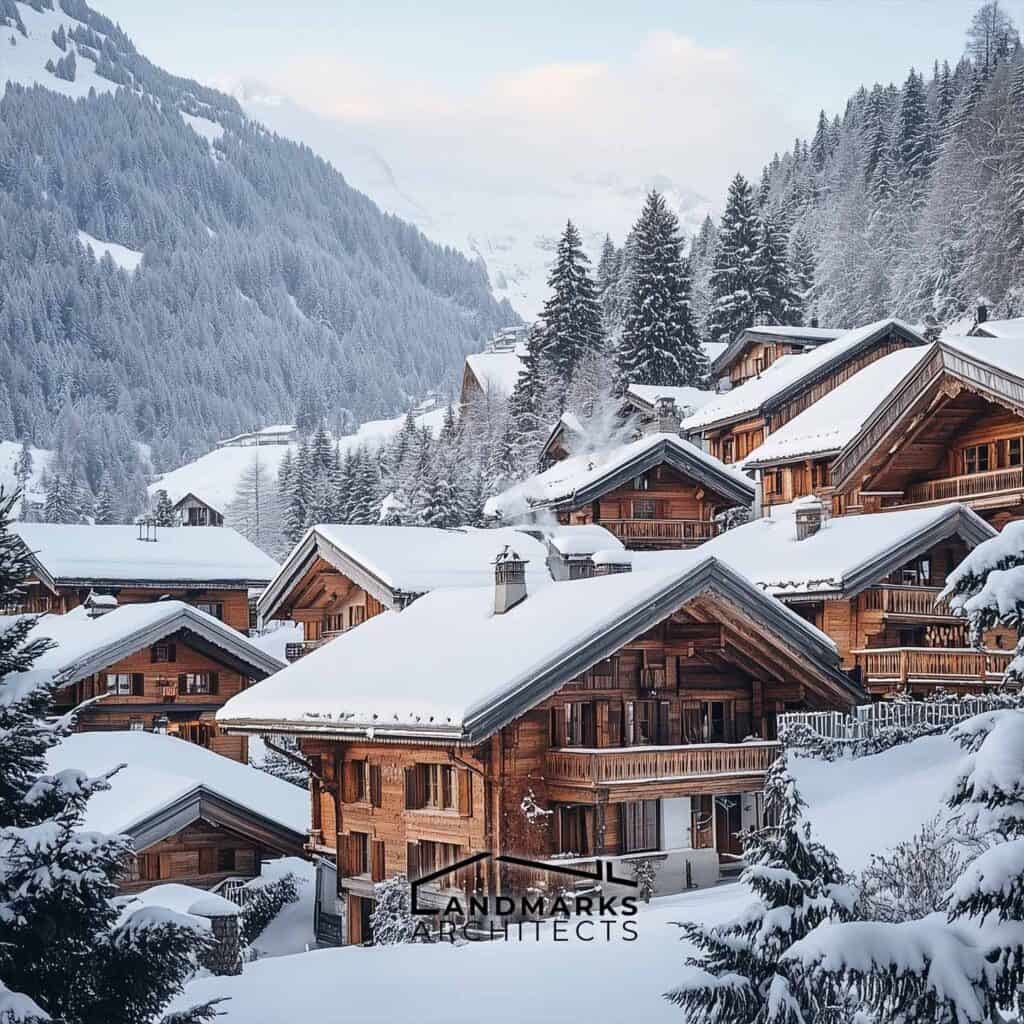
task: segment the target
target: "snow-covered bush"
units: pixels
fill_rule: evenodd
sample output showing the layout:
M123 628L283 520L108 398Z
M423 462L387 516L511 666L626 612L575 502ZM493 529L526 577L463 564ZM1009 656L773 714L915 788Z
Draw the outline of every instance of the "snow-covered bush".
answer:
M649 903L655 892L657 871L657 864L653 859L646 858L634 861L630 865L633 880L637 882L640 897L645 903Z
M734 920L712 927L693 922L682 924L685 939L697 949L697 955L689 958L683 980L665 997L685 1011L688 1019L706 1024L736 1024L750 1022L793 1024L814 1019L808 991L796 987L784 958L790 947L823 923L847 920L854 904L854 892L847 886L834 854L811 838L809 824L801 819L804 805L782 756L770 768L765 789L766 815L774 822L744 836L744 857L748 865L740 879L754 890L757 900Z
M374 943L380 945L390 945L413 942L415 937L416 921L411 909L411 886L405 873L399 873L388 879L375 884L374 889L375 904L371 917L371 926Z
M297 901L299 897L298 880L294 874L289 873L270 881L255 880L258 884L250 883L247 887L240 923L240 934L243 946L250 946L286 906Z

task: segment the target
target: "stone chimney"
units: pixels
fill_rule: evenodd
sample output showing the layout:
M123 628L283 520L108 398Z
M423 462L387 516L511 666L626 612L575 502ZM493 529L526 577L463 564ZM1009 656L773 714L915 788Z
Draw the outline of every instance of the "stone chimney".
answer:
M976 323L979 324L985 323L988 319L988 305L981 303L979 303L976 310Z
M622 573L632 572L632 553L625 549L607 549L595 553L591 559L594 565L594 576L605 576Z
M659 396L655 401L653 417L644 424L644 434L666 433L679 434L681 415L674 399L668 396Z
M527 598L526 574L526 562L507 544L494 561L495 577L494 612L499 615L505 613Z
M825 518L825 508L821 500L812 494L798 501L795 514L796 530L796 540L801 541L815 534L821 529Z
M111 594L99 594L94 591L90 591L83 603L87 611L87 615L91 618L97 618L111 611L115 610L118 606L118 601L117 597Z

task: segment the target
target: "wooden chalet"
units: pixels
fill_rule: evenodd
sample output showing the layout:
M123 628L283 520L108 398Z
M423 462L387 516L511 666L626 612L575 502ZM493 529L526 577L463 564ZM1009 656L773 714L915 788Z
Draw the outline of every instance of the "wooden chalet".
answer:
M293 734L314 767L310 850L336 865L336 888L321 893L318 917L323 935L348 944L367 941L375 882L401 871L415 879L473 854L487 852L584 863L596 858L654 861L659 893L712 883L741 856L737 832L760 821L764 773L776 755L775 722L780 711L808 707L846 709L864 694L842 669L836 648L799 616L712 556L678 552L672 567L638 571L600 559L605 576L530 588L522 558L509 550L497 559L490 588L435 589L397 615L381 615L229 702L217 715L227 732ZM466 891L509 892L526 881L490 859L461 872L449 882Z
M486 585L491 576L490 562L510 543L522 549L531 560L531 583L536 586L546 581L546 549L540 542L513 529L490 530L321 524L311 528L290 554L257 603L260 621L293 621L302 624L304 640L285 649L290 662L387 610L399 611L421 595L441 587Z
M744 330L711 363L709 376L721 386L727 381L726 389L736 387L761 374L782 356L808 352L841 336L846 330L784 325L755 325Z
M970 693L999 682L1013 654L1015 638L1003 628L986 635L982 650L971 647L964 618L955 617L939 596L948 575L973 548L996 534L992 527L964 505L955 504L877 514L831 518L818 498L809 497L785 507L772 509L769 516L731 530L701 550L743 570L754 583L783 602L830 637L838 649L843 668L854 673L867 692L876 698L910 693L921 697L938 687ZM672 555L637 556L641 565L669 565Z
M68 768L99 776L123 765L110 781L110 789L95 795L86 807L84 828L131 836L135 851L128 878L120 884L123 893L139 892L157 884L175 882L206 888L257 877L265 860L302 854L310 807L308 791L252 767L227 760L177 738L141 732L114 732L101 734L75 733L48 753L48 768L55 772Z
M1024 362L1020 346L1011 340L981 338L946 338L932 346L927 354L874 411L835 457L830 470L833 510L838 514L933 506L951 501L964 502L997 527L1024 516Z
M511 327L498 332L483 352L466 355L460 391L460 402L464 407L485 397L506 399L511 395L519 376L526 351L527 327Z
M250 591L262 590L276 574L279 565L238 533L227 528L163 528L148 524L99 526L17 522L12 527L29 551L35 574L25 584L25 599L16 611L65 613L82 605L90 593L114 596L119 605L147 603L166 598L184 601L241 631L250 629Z
M188 527L223 527L224 523L223 513L215 507L197 496L193 492L188 492L179 499L173 506L173 511L181 526Z
M679 436L677 410L667 402L659 407L659 416L645 426L649 432L637 440L601 452L568 456L551 467L488 501L484 511L489 517L506 522L527 522L556 516L559 522L572 525L593 524L602 526L629 548L689 548L703 543L718 533L717 514L728 509L753 505L754 486L750 479Z
M63 614L42 615L30 637L51 639L56 645L38 660L31 672L32 678L55 679L61 684L56 694L57 711L65 712L88 702L76 715L76 729L87 732L119 730L158 731L182 738L237 761L247 760L247 744L243 737L226 735L216 726L215 713L228 699L282 668L284 663L255 646L246 637L212 617L176 600L117 607L108 596Z
M924 338L901 321L890 318L842 334L835 340L824 342L809 352L779 360L755 377L710 401L685 421L687 436L699 436L710 453L725 463L742 462L772 434L865 367L893 351L926 343Z

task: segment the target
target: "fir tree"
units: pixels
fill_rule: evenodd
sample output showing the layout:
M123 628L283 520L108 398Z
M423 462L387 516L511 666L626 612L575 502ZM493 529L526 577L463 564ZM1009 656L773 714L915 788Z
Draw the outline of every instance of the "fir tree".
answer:
M109 525L118 522L118 514L115 498L109 478L104 476L101 481L101 485L94 506L93 514L95 523L102 525Z
M600 305L604 330L608 338L616 338L621 330L623 315L623 297L620 285L623 266L623 254L617 250L610 237L606 234L598 264L596 279L598 301Z
M810 319L809 313L813 304L813 291L815 280L815 256L808 234L801 229L796 229L792 236L790 250L790 271L793 284L795 298L800 314L799 322L806 325Z
M668 208L661 193L652 190L632 234L630 285L621 338L616 355L619 388L635 383L675 386L703 386L707 376L707 360L697 339L691 314L689 267L683 255L677 216Z
M742 175L737 174L730 185L718 235L718 249L710 279L711 299L708 327L709 341L730 343L740 332L753 325L756 306L757 272L757 252L760 232L750 185Z
M755 258L756 264L756 281L755 300L758 312L771 323L784 325L800 323L801 299L794 286L790 271L785 235L770 215L762 219L760 238Z
M416 931L416 919L411 912L411 888L406 874L400 873L384 881L376 883L374 887L374 908L371 918L371 927L375 945L392 945L412 942Z
M157 526L164 527L173 527L177 525L177 517L167 491L162 488L156 491L156 500L153 512L153 519Z
M79 522L81 517L77 488L73 481L56 471L46 482L45 491L44 517L46 522L70 524Z
M158 1020L195 968L206 935L193 918L150 906L126 912L116 897L133 851L128 838L81 830L86 807L93 794L109 789L109 774L92 779L83 772L65 771L56 776L45 774L45 754L74 727L70 717L51 721L56 683L41 681L27 687L19 674L28 672L50 644L46 641L25 642L37 619L24 615L0 633L0 728L5 738L0 748L0 969L2 1003L22 1021L58 1020L67 1024L149 1024ZM0 606L11 605L31 569L25 548L9 530L14 497L0 495ZM181 1022L211 1020L217 1012L210 1003L174 1015Z

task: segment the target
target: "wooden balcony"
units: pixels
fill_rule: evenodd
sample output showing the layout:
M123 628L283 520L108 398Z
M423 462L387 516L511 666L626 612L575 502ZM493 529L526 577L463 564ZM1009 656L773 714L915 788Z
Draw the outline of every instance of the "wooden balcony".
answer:
M719 531L718 524L712 521L696 520L630 519L602 519L599 524L606 528L625 544L689 547L698 545L717 536Z
M940 588L917 586L900 586L894 585L873 587L862 592L860 596L860 606L863 611L881 611L883 615L895 618L921 619L955 619L947 600L939 601Z
M1014 656L1012 651L980 650L973 648L944 648L899 647L895 648L863 649L854 651L857 666L861 668L863 684L867 687L897 684L903 686L912 682L991 684L1000 682L1007 667Z
M763 775L778 754L779 744L768 740L738 744L707 744L614 748L557 749L547 752L545 775L549 784L592 789L608 786L633 786L647 784L697 784L689 788L709 790L712 782Z
M1012 467L985 472L944 478L909 485L901 497L886 498L885 506L889 507L960 501L968 502L1012 493L1024 489L1024 467Z
M337 637L348 631L348 629L323 632L321 639L285 644L285 657L287 661L294 662L310 652L322 646Z

